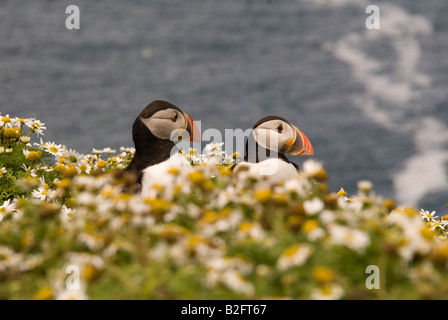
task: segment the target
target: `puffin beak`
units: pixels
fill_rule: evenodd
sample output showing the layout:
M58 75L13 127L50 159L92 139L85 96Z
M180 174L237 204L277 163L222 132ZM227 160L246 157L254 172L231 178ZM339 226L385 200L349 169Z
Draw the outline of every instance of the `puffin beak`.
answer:
M299 130L296 126L293 126L294 133L294 137L286 142L287 149L287 153L290 155L303 155L312 156L314 155L314 151L311 143L304 133Z
M194 121L185 113L184 112L184 116L186 120L186 125L185 130L187 130L190 135L190 139L188 141L200 142L200 133L198 128Z

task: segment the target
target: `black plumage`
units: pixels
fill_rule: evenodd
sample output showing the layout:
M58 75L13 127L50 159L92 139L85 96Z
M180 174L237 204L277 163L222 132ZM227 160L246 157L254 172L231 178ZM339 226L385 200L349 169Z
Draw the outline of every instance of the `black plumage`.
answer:
M160 100L156 100L147 105L135 120L133 124L132 133L134 145L136 150L133 159L125 171L126 172L136 175L137 183L141 185L142 175L142 170L148 167L162 162L170 158L170 153L175 145L173 141L158 138L150 131L142 121L142 119L150 118L156 112L169 108L176 109L182 112L178 107L168 102Z

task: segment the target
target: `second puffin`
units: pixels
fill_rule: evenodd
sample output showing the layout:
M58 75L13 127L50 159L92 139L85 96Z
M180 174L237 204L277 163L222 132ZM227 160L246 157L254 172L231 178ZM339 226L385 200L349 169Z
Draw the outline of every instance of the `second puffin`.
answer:
M306 135L289 121L279 116L268 116L259 120L254 126L248 138L246 143L244 160L235 166L233 173L235 177L240 176L242 172L246 172L250 175L255 176L264 176L271 182L276 183L284 181L298 172L299 166L289 160L285 154L294 155L314 155L314 151L312 145Z

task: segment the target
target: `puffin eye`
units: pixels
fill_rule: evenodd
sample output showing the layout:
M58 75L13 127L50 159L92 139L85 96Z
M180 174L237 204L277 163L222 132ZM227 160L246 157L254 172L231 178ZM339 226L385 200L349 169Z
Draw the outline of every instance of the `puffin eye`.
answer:
M170 119L174 122L176 122L178 118L178 114L177 113L174 115L175 116Z
M282 124L279 124L276 129L277 129L278 132L281 133L283 132L283 128Z

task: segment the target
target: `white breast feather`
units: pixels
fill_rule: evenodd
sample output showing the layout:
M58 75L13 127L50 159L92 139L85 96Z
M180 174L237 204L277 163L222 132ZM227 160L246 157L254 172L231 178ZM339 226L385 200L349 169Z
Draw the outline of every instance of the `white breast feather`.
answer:
M181 172L187 170L191 168L189 161L183 156L179 153L177 153L165 161L155 165L148 167L143 170L142 183L142 189L141 193L142 197L149 197L154 196L154 185L163 186L165 189L165 193L168 197L175 185L176 175L170 174L169 170L173 168L178 168Z
M276 183L283 182L289 179L297 174L297 169L291 164L279 159L269 159L262 161L258 163L254 163L242 162L237 165L234 170L234 174L238 177L241 172L248 172L244 175L260 178L267 180L272 183Z

